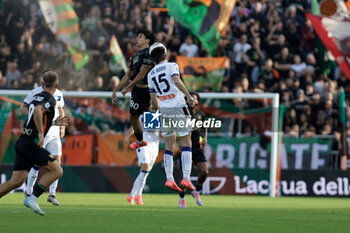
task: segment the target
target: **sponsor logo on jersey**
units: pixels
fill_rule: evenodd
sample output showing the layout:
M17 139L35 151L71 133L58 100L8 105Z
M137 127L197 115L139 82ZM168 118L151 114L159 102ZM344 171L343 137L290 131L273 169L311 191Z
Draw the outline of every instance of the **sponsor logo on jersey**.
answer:
M38 101L39 102L43 100L45 98L41 96L35 96L34 98L33 96L33 101Z
M22 134L30 136L31 135L33 130L29 128L23 128Z

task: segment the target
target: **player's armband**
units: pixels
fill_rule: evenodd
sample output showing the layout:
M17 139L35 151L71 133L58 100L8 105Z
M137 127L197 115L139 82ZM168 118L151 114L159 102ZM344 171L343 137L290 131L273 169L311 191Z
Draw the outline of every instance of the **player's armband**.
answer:
M148 68L152 67L152 60L150 59L145 58L144 57L143 62L142 64Z

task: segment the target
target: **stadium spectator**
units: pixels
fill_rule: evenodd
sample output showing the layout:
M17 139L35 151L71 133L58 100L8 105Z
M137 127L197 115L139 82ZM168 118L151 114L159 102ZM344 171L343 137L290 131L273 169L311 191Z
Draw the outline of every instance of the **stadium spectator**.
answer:
M22 74L21 73L18 69L18 66L16 61L11 61L7 63L7 70L6 74L7 80L7 87L10 88L14 83L18 88L18 82L21 78ZM17 82L17 86L15 83ZM15 80L16 82L14 82Z
M198 50L198 46L195 44L193 44L193 40L191 36L187 36L184 43L182 44L181 45L179 51L181 55L189 57L195 57L197 54Z

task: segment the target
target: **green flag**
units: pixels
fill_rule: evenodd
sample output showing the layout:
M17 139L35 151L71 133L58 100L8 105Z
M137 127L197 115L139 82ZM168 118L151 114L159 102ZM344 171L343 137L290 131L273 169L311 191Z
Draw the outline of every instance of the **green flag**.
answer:
M216 50L217 50L222 31L223 31L230 17L235 4L237 0L166 0L166 5L168 9L169 14L174 17L175 20L183 26L191 30L191 32L195 34L203 44L204 46L211 55L216 55Z
M320 15L320 8L318 2L318 0L311 0L311 10L312 14L319 15Z
M74 9L72 0L38 0L39 4L45 20L52 33L54 33L59 40L65 43L72 57L74 64L75 69L79 70L85 65L89 62L89 56L87 52L81 50L80 44L81 40L79 33L79 20Z

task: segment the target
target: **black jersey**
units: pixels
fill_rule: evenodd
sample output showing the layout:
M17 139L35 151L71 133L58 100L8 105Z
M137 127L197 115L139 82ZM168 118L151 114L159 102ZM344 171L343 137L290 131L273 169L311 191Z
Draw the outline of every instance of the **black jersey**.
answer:
M200 138L200 136L204 137L204 128L193 128L192 134L191 137L192 144L192 148L193 152L195 150L201 149ZM204 121L205 119L205 114L201 111L197 109L196 109L194 113L192 115L192 119L196 119L196 123L198 121Z
M142 66L143 65L151 70L152 67L153 69L154 64L150 57L149 52L149 48L146 48L136 53L131 59L131 68L133 72L132 77L131 75L130 80L134 80L135 78L138 74L139 73ZM147 73L141 82L140 80L140 84L145 85L149 84L148 83L147 77Z
M44 91L34 96L28 107L28 116L27 120L24 124L23 127L23 131L21 136L20 139L33 140L37 139L38 137L38 131L35 124L34 119L34 110L36 106L41 105L42 105L45 111L43 117L43 124L44 136L46 135L48 131L52 124L55 114L55 108L56 102L55 98L49 93Z

